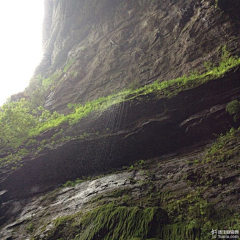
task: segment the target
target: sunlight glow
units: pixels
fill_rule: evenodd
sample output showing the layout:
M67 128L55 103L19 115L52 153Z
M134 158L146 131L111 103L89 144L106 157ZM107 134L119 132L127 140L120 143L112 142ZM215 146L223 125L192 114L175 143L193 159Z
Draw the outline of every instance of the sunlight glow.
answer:
M44 12L44 0L14 0L12 1L2 1L0 5L1 6L0 23L1 34L0 43L0 67L1 71L0 78L0 106L13 94L23 91L28 84L37 66L40 62L42 55L42 27Z

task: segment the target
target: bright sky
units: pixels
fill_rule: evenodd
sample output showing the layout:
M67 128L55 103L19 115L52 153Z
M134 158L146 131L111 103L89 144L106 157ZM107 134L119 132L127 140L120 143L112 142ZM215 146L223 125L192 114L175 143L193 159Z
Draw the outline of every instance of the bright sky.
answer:
M41 59L42 53L42 27L44 11L44 0L14 0L10 1L1 1L0 6L1 11L0 14L0 67L1 71L0 76L0 106L4 103L8 97L24 90L27 86L35 70Z

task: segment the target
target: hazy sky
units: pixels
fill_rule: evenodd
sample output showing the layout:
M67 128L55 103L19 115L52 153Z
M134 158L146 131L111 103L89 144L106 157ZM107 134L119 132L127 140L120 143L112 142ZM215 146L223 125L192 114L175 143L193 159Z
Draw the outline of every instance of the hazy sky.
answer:
M1 71L0 76L0 106L4 103L7 98L14 94L24 90L32 76L41 59L42 53L42 26L44 11L44 0L14 0L10 1L1 1L0 6L0 60L0 67Z

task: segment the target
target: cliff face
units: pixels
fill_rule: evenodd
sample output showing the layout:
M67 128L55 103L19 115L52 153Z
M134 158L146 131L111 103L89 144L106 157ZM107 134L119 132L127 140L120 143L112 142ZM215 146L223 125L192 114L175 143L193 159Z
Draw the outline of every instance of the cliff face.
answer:
M226 110L229 103L240 98L239 69L240 42L239 1L218 1L124 0L45 0L45 16L43 34L45 54L28 89L22 95L35 104L43 103L44 107L52 112L56 110L66 115L45 112L46 122L43 115L37 120L39 124L17 148L2 150L0 166L0 239L78 239L83 240L118 239L187 239L191 240L208 239L212 229L227 227L231 229L239 229L239 175L240 133L238 116L240 107L239 101L235 101L235 122ZM66 106L70 103L78 103L72 111ZM231 127L235 128L226 134Z
M71 66L65 74L60 76L58 81L60 82L54 90L50 92L46 99L45 106L52 110L63 110L68 103L81 103L114 93L131 86L139 87L159 79L160 81L173 79L184 75L188 75L193 71L202 71L206 62L217 61L221 54L221 47L226 45L233 55L239 53L239 27L233 14L226 14L216 7L214 1L173 1L165 0L160 2L151 0L143 1L96 1L46 1L46 16L44 28L44 37L45 57L38 69L37 73L47 76L71 62Z

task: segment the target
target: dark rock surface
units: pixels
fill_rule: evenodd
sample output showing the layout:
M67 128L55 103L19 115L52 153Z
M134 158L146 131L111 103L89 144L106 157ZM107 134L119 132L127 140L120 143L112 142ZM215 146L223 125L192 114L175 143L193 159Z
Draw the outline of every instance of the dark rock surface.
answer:
M229 17L236 20L240 20L240 18L239 11L238 11L240 7L240 1L236 0L226 1L228 0L218 0L217 5L223 12L227 13Z

